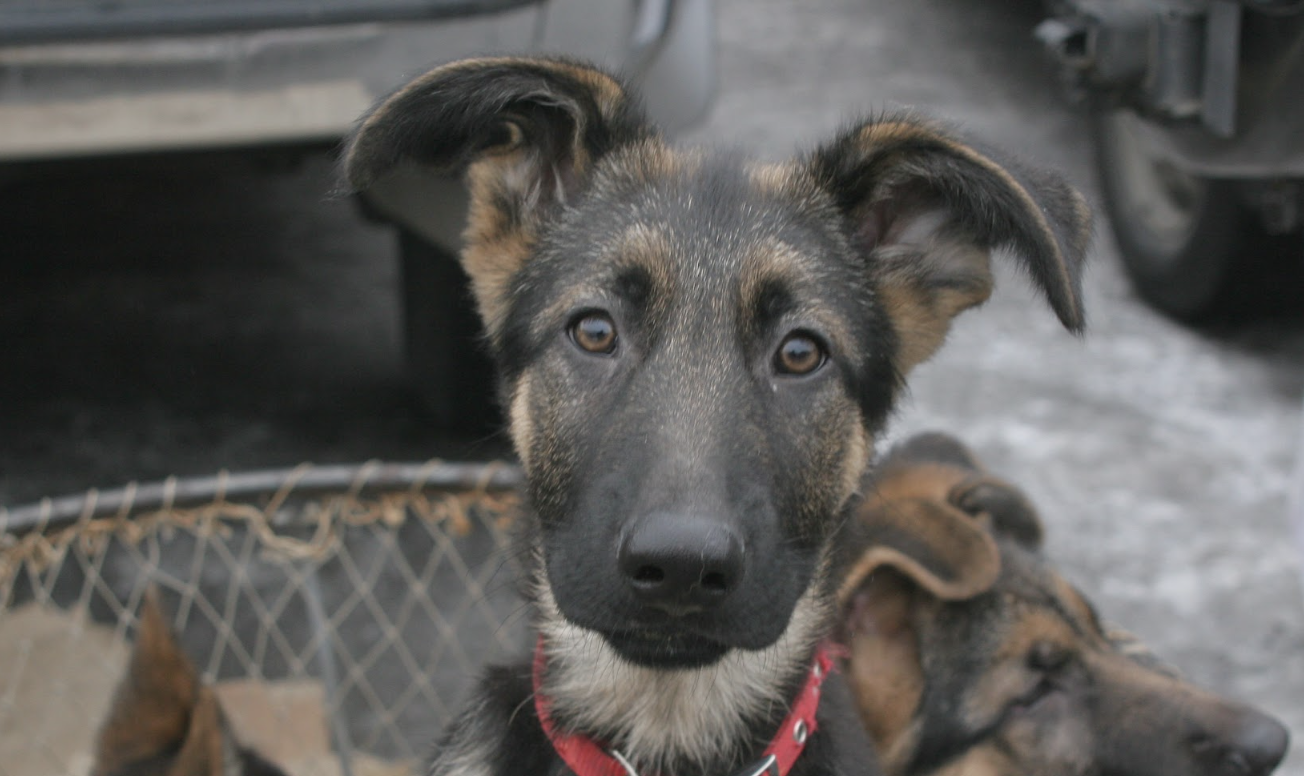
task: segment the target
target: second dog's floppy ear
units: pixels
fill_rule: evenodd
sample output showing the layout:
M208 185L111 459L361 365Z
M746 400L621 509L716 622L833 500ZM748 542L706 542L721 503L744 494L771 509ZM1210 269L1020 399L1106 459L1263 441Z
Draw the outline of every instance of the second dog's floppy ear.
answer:
M942 344L953 316L988 299L993 282L988 256L991 248L1010 247L1065 326L1076 333L1084 327L1080 275L1091 232L1090 212L1081 195L1056 176L1004 164L913 117L902 116L870 121L852 128L813 154L807 163L817 182L831 194L851 224L852 239L867 258L901 339L900 371L904 373L927 358Z
M498 331L507 281L529 255L542 215L578 192L596 160L620 144L650 136L654 132L618 80L594 68L560 59L486 58L455 62L431 70L394 92L365 117L346 145L342 170L351 190L367 190L403 161L412 161L442 173L466 171L471 199L463 264L471 278L477 302L491 336Z
M860 532L859 543L866 548L845 575L839 598L845 602L877 568L886 566L894 569L937 598L944 600L966 600L991 588L1000 572L999 551L992 537L968 514L945 502L927 498L871 500L865 504L857 516Z
M948 495L949 502L981 522L986 523L993 533L1013 540L1030 550L1038 550L1042 546L1044 531L1037 509L1022 491L1011 483L989 475L980 475L957 484Z

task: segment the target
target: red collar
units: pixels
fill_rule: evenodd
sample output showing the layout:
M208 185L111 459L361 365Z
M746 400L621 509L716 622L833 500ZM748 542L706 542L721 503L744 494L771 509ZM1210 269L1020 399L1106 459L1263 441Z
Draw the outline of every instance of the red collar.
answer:
M786 717L760 759L739 772L736 776L786 776L817 727L816 714L819 704L822 683L834 666L833 657L834 646L822 642L815 652L807 679ZM542 692L542 677L545 664L544 642L541 635L536 646L533 664L533 684L535 709L542 727L558 755L577 776L640 776L618 751L605 749L589 737L558 730L551 716L551 699Z

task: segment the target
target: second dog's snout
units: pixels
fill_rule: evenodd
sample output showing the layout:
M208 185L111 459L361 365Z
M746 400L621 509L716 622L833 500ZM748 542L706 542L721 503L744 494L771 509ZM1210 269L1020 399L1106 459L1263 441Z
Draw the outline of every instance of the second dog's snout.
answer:
M1207 733L1197 736L1195 747L1212 766L1207 772L1225 776L1265 776L1273 771L1282 760L1289 745L1289 732L1277 720L1256 711L1245 709L1240 714L1238 719L1216 735Z
M1255 712L1247 712L1246 717L1231 738L1228 757L1237 767L1228 771L1239 775L1252 776L1265 776L1273 771L1282 760L1289 745L1289 734L1284 726L1271 717Z
M620 570L626 583L641 600L674 615L682 615L712 607L724 599L736 586L742 577L744 566L744 544L734 529L717 521L694 516L660 514L640 521L624 536L619 549Z

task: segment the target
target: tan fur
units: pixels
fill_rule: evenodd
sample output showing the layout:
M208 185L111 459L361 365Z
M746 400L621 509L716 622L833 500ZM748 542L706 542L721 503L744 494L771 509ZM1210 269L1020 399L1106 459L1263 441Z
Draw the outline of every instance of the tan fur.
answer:
M762 191L773 193L780 193L785 192L793 188L795 179L803 173L797 167L790 163L780 163L756 162L749 165L747 171L752 184Z
M908 573L933 594L944 600L963 600L989 588L999 572L999 555L993 542L985 532L971 526L967 529L957 521L941 516L935 506L914 502L894 506L884 517L896 523L902 533L913 534L913 538L929 545L935 561L949 573L943 574L912 556L909 552L888 544L878 544L865 551L852 566L839 594L845 597L854 592L856 584L850 580L863 580L880 567L893 567ZM973 563L956 564L956 559L973 556Z
M851 626L855 633L849 644L848 678L864 723L874 743L883 765L890 772L897 772L907 764L903 760L911 754L918 731L915 716L924 688L924 675L918 657L919 642L909 624L912 603L909 596L891 590L885 603L881 603L873 622L860 622ZM868 582L867 595L875 596L875 584L880 588L895 584L892 579L878 579Z
M973 475L944 464L921 463L907 467L893 468L875 481L874 496L877 503L887 503L915 499L929 499L945 505L952 488Z
M663 284L670 283L667 275L674 260L671 244L661 227L640 223L630 227L620 234L614 242L606 249L614 258L617 264L629 264L645 267Z
M1018 776L1019 772L1017 765L1008 754L1003 752L995 745L988 744L975 747L957 759L934 772L934 776Z
M526 152L518 151L506 156L492 156L474 164L468 169L466 178L470 194L470 201L467 226L463 235L465 246L462 256L462 266L471 279L473 294L486 329L492 339L497 340L505 317L507 290L512 276L524 265L530 254L535 238L534 227L527 223L508 225L506 215L497 205L495 198L502 189L501 179L504 165L520 163L515 157L523 156Z
M1104 648L1111 643L1103 630L1102 624L1097 621L1095 614L1081 593L1064 579L1057 576L1053 581L1055 597L1072 613L1080 638L1087 640L1093 647Z
M903 250L877 251L881 298L900 339L898 370L904 375L929 358L944 344L953 319L962 312L985 302L990 296L993 289L988 252L962 242L950 243L935 241L925 249L909 245ZM925 254L934 262L951 262L954 266L970 268L972 283L964 287L929 288L919 277L919 257Z
M875 570L881 567L893 567L907 574L932 594L943 600L964 600L990 588L1000 571L999 551L991 535L969 516L948 502L948 495L967 475L960 470L940 465L921 464L916 466L891 468L875 479L871 492L858 510L858 519L873 527L876 543L866 548L845 573L838 597L844 606ZM902 548L892 542L893 535L904 535L928 549L927 563L915 547Z
M615 113L619 105L625 98L624 90L618 82L606 74L592 68L557 62L552 62L547 65L552 69L566 74L589 87L591 93L598 105L599 111L605 116L610 116ZM534 60L518 60L534 62Z
M840 507L859 492L874 446L874 438L866 431L858 413L852 413L847 430L847 440L842 458L841 492L839 502Z
M719 756L734 756L736 747L748 743L746 718L784 703L782 680L818 642L830 615L814 588L828 567L823 563L815 582L798 603L787 629L774 645L760 651L732 650L710 668L667 671L636 666L621 659L598 634L571 625L562 617L546 585L539 596L549 669L544 686L558 708L583 729L614 729L620 732L612 744L643 772L664 772L664 764L677 756L706 761Z
M902 374L907 374L937 351L944 342L949 330L949 319L936 314L926 300L924 292L908 285L894 285L886 284L880 287L880 296L899 337L898 368Z
M512 277L525 265L537 243L537 227L525 207L521 211L522 222L511 224L498 203L512 189L512 170L528 163L528 150L515 150L510 152L489 155L469 167L466 176L470 194L468 223L463 235L462 265L470 277L478 308L491 339L497 341L506 314L507 294ZM657 140L650 140L616 152L623 160L618 167L623 174L634 174L649 181L671 177L695 162L692 154L678 154ZM618 237L608 249L646 267L664 282L671 259L668 240L652 228L639 226ZM570 305L571 299L558 299L553 307Z
M672 293L675 285L675 257L672 244L661 227L643 224L636 224L618 235L602 248L604 258L614 270L637 267L647 272L654 287L655 298L651 301L653 307ZM586 297L603 293L602 288L580 285L565 290L551 301L535 326L534 335L543 338L549 333L542 329L576 308L580 301ZM655 308L645 312L656 313Z
M211 688L200 687L198 700L191 714L190 724L184 741L167 772L167 776L223 776L230 766L236 766L238 756L227 733L219 704Z
M744 308L751 307L755 299L769 283L792 284L804 275L803 268L811 266L816 261L791 245L775 238L768 237L757 241L748 249L739 278L739 297Z
M693 173L701 165L702 157L700 149L678 149L668 146L660 137L651 137L616 150L611 156L613 163L612 168L618 170L620 175L633 177L646 182L662 181Z
M743 309L749 309L759 294L771 283L800 287L803 279L818 274L811 269L819 267L819 260L778 239L765 238L757 241L745 257L739 279L739 295ZM794 311L795 315L807 318L819 325L829 337L832 346L853 361L861 357L856 341L842 318L832 315L823 305L806 305Z
M530 410L530 374L526 371L516 382L509 405L508 416L508 429L516 452L524 472L528 475L530 471L530 454L534 440L534 430L532 416Z
M128 765L165 752L187 737L191 722L191 714L200 699L201 688L197 671L176 643L152 593L142 605L136 644L125 675L115 694L110 711L97 737L95 774L114 773Z

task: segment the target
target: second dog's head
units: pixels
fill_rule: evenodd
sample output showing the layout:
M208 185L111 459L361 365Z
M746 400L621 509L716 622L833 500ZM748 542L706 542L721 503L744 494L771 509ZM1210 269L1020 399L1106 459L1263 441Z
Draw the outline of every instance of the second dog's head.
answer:
M862 716L890 775L907 776L1264 776L1276 767L1287 747L1287 732L1275 719L1186 682L1130 637L1103 626L1090 602L1058 573L1040 551L1042 527L1035 509L1016 487L984 473L968 450L955 439L930 433L896 447L876 472L877 486L858 514L865 549L842 588L845 636L851 653L847 672Z
M905 375L942 343L953 316L986 300L992 289L989 250L1010 247L1068 329L1082 327L1079 274L1090 228L1083 199L1057 177L1009 167L907 115L859 122L806 156L783 163L760 163L737 153L670 148L619 81L587 66L561 60L500 58L463 61L437 68L398 90L365 118L347 148L343 165L351 187L364 190L404 160L447 172L465 169L472 199L463 258L500 374L500 395L536 510L541 589L570 623L596 633L630 662L655 667L706 666L732 649L759 650L781 639L802 596L828 582L826 568L844 504L855 491Z

